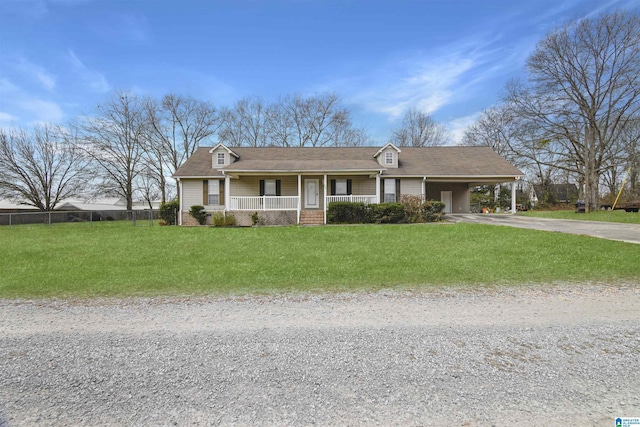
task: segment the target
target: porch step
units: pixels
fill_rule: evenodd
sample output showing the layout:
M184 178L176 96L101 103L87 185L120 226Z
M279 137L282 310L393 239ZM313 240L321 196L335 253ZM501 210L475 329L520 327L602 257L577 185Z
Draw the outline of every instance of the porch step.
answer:
M324 225L324 212L321 210L302 210L300 214L300 225Z

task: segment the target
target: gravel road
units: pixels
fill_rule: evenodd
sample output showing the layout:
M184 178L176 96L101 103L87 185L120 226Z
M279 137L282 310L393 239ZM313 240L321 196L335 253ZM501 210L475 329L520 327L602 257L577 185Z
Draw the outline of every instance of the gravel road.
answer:
M613 426L615 416L640 416L640 282L613 285L579 284L485 288L338 294L313 294L245 297L110 299L72 301L0 301L0 425L399 425L592 425Z

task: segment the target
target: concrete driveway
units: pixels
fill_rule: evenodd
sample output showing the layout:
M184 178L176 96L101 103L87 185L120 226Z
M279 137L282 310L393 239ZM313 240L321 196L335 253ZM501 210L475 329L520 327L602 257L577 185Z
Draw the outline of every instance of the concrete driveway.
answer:
M516 227L583 235L587 235L600 238L622 241L631 243L640 244L640 224L615 223L575 220L569 220L538 218L507 214L447 214L447 218L456 222L467 222ZM631 215L637 215L634 213L628 213Z

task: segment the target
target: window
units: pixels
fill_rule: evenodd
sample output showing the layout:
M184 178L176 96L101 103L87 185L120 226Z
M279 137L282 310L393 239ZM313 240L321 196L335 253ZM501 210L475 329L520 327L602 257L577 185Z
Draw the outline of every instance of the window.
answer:
M265 181L265 195L270 196L275 196L276 194L276 180L270 179L266 180Z
M225 153L221 152L220 151L217 155L217 165L224 165L225 163Z
M348 194L347 189L347 180L345 179L337 179L336 181L336 185L335 194L338 195L346 195Z
M390 165L392 165L394 162L394 156L392 152L386 152L385 155L385 164Z
M387 203L391 203L396 202L396 180L394 179L384 179L384 202ZM388 153L386 154L390 154L392 153Z
M208 205L220 205L220 184L218 180L209 180L208 185Z

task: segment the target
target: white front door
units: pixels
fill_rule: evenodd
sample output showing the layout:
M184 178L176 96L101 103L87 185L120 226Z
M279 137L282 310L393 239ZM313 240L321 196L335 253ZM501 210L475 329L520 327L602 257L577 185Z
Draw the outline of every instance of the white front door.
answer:
M319 179L305 179L305 208L319 208Z
M445 213L452 213L452 191L441 191L441 200L445 205Z

